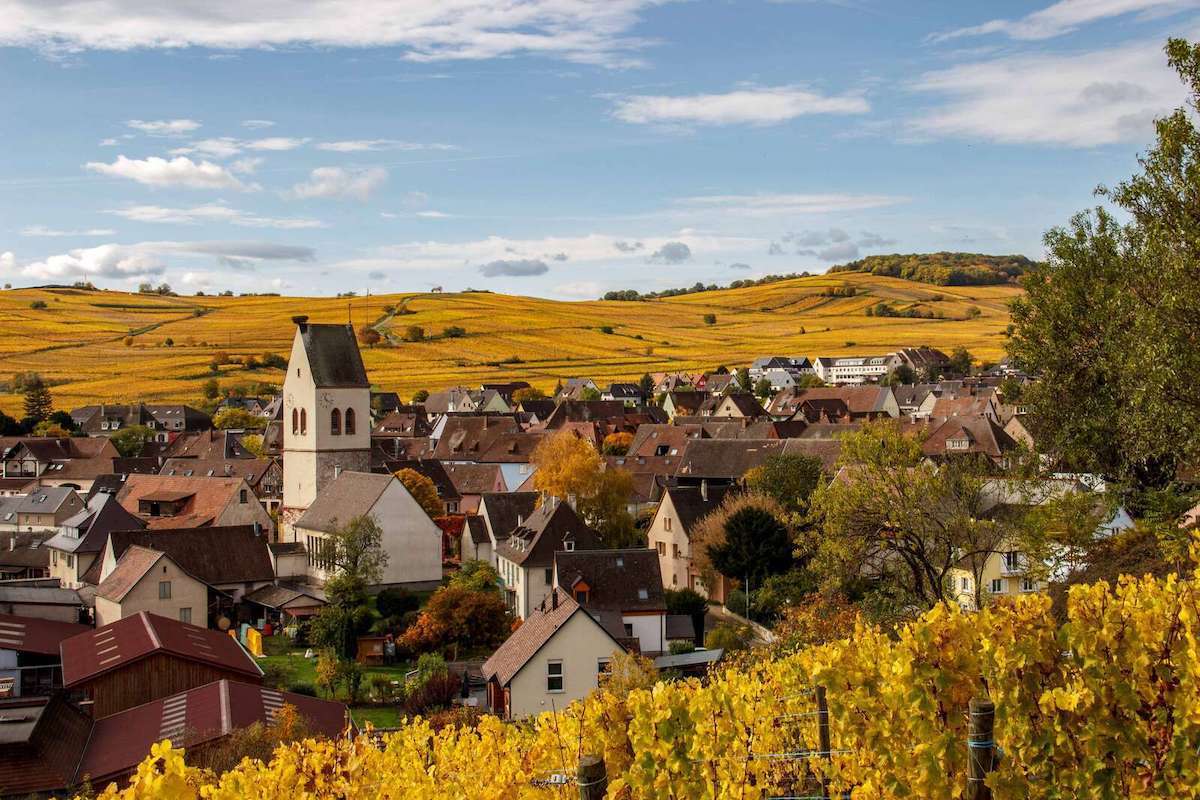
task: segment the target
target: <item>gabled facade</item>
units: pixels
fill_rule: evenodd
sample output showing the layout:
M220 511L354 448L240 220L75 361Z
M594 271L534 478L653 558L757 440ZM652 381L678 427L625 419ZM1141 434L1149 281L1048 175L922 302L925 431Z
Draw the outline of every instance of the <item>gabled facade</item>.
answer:
M553 585L554 554L559 551L592 550L602 546L598 535L587 526L568 503L553 497L548 497L496 548L497 568L504 582L508 604L514 615L523 619L548 595Z

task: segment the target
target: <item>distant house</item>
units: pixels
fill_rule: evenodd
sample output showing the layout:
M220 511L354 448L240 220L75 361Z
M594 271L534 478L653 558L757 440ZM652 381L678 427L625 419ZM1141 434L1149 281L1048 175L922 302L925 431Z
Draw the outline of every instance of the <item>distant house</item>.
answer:
M0 585L0 613L10 614L18 616L75 623L80 621L83 603L77 590L62 588L54 585L38 585Z
M600 400L619 401L630 407L635 407L644 403L646 398L639 384L633 383L614 383L600 393Z
M558 552L554 554L554 586L569 595L620 640L634 639L642 654L655 654L667 651L667 611L658 554L651 548Z
M807 357L768 356L755 359L747 369L752 382L756 382L764 377L770 377L770 373L786 373L797 379L803 375L813 373L813 365Z
M465 517L460 548L461 561L476 560L486 562L490 564L494 563L494 553L490 537L484 519L476 514Z
M456 387L450 389L434 392L430 394L422 404L426 412L432 415L441 415L450 413L473 412L477 410L477 400L470 389L463 387Z
M509 536L496 546L497 568L504 582L509 607L517 617L524 618L549 592L553 584L554 553L561 551L590 550L601 547L599 536L587 526L568 503L550 496L510 532Z
M766 414L759 402L751 393L738 392L728 394L720 398L710 416L716 418L735 418L756 419Z
M95 613L97 625L102 626L143 613L148 613L206 627L208 622L208 588L204 583L183 570L166 553L135 545L126 549L114 567L101 581L96 590Z
M824 382L831 385L846 384L859 384L880 379L892 369L892 358L887 355L873 355L869 356L819 357L813 363L814 373Z
M112 472L114 460L121 455L107 439L29 437L15 440L13 444L0 448L0 456L3 460L3 481L10 484L22 482L27 486L62 486L86 492L98 475Z
M180 475L187 477L240 477L245 481L268 512L277 511L282 505L283 473L281 460L273 458L241 458L206 460L187 458L169 458L163 464L159 474L171 476Z
M840 387L820 387L788 390L775 395L768 405L767 412L774 420L790 419L798 415L805 417L805 403L809 413L819 416L824 406L826 417L835 403L841 403L848 413L850 421L860 421L885 417L896 418L900 417L900 409L892 389L886 386L844 386ZM806 418L810 422L823 421L818 418Z
M561 390L558 395L558 399L569 400L585 400L587 395L593 392L599 394L600 389L594 381L589 378L568 378L563 384Z
M331 575L335 567L329 559L326 541L330 533L359 516L372 516L383 530L382 548L389 556L379 585L423 589L436 587L442 578L442 533L399 480L390 474L377 474L346 471L342 473L322 491L294 525L295 541L305 544L309 565L308 576L320 586Z
M121 429L139 425L144 426L155 432L155 440L167 443L180 433L206 430L212 427L212 418L202 411L182 404L156 404L134 403L130 404L104 404L87 406L71 411L71 416L77 428L91 436L109 436Z
M85 508L63 522L57 534L45 542L45 546L50 552L50 576L59 579L64 587L77 588L82 584L82 577L102 553L111 533L115 531L139 530L146 527L146 522L125 510L111 493L99 493L89 498Z
M0 534L23 533L53 533L67 520L84 508L84 500L74 489L66 487L45 487L34 489L27 494L0 499Z
M70 622L65 622L0 613L0 693L9 696L23 696L48 694L62 687L60 645L63 640L90 630L88 626Z
M263 672L251 656L232 636L144 612L64 640L61 645L64 685L68 691L89 701L93 716L98 718L222 679L261 685Z
M443 462L444 470L459 496L458 512L469 514L477 513L482 496L489 493L504 492L509 490L500 464L484 464L468 462Z
M940 459L965 455L983 455L1000 467L1007 467L1010 455L1019 445L990 416L953 416L932 427L922 442L922 451L928 458Z
M239 477L221 477L170 475L129 475L116 497L125 510L141 519L150 528L172 528L259 524L263 530L274 531L273 520L245 480Z
M51 535L44 531L37 532L9 533L0 538L0 580L32 579L49 577L50 559L51 553L44 545Z
M595 691L608 668L613 654L622 650L622 645L592 616L569 596L557 591L551 591L543 604L531 609L525 621L483 665L482 672L487 684L488 705L493 712L507 719L520 719L545 711L561 709Z
M537 506L539 497L538 492L510 492L484 493L481 497L478 509L478 517L483 521L489 540L491 551L491 562L496 565L496 554L499 544L503 542L532 515Z
M698 392L690 390L686 391L673 391L666 394L662 403L662 409L671 420L680 416L698 416L704 402L708 399L708 395Z
M647 530L648 547L656 553L659 563L659 574L665 588L678 590L688 588L717 600L723 600L723 587L706 587L702 576L693 564L691 538L693 532L700 521L719 507L728 493L734 491L729 485L710 485L706 480L698 486L668 488Z

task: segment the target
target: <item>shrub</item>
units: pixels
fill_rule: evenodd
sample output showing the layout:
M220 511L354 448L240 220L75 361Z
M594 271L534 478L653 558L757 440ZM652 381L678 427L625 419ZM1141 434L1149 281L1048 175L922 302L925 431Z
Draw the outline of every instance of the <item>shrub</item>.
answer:
M703 315L703 320L706 325L716 325L716 315L711 313Z
M402 617L406 612L418 610L420 604L419 598L402 588L388 588L381 591L376 596L376 610L384 617Z
M460 338L466 335L465 329L459 326L449 326L445 328L444 327L442 335L445 338Z
M124 347L128 347L132 346L134 340L132 336L126 336L122 339Z
M41 300L37 300L30 303L30 308L34 310L42 310L48 308L47 302Z
M425 338L425 331L421 326L415 325L411 325L406 328L403 338L404 341L412 343L422 342Z
M452 705L453 700L461 693L462 682L458 675L448 672L432 674L407 691L403 703L405 712L413 716L426 714L432 710L446 708Z
M672 641L669 646L669 652L671 655L675 655L691 653L695 651L695 647L694 643L686 641Z
M610 335L614 333L614 328L610 325L604 325L599 327L599 331L604 334L608 334Z
M298 684L294 684L287 690L293 693L307 696L316 697L318 696L316 687L308 683L300 683Z

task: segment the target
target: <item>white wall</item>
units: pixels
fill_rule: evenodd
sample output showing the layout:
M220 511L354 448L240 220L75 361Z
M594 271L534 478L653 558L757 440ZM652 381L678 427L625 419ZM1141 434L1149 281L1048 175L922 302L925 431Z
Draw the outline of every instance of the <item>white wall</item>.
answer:
M525 717L555 708L560 710L570 703L586 696L598 687L598 662L602 659L609 659L618 647L597 623L580 610L575 613L527 663L510 682L510 711L513 719ZM561 660L563 664L563 692L547 692L547 663L552 660Z
M643 653L656 652L663 652L667 650L665 627L665 614L639 614L635 615L623 615L622 620L623 624L631 626L633 636L638 638L640 647Z

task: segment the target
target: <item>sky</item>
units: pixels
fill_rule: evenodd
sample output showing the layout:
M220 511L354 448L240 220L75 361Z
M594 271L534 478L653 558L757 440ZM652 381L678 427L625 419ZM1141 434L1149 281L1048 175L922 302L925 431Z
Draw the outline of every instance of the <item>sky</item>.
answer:
M1187 100L1162 51L1167 37L1200 35L1200 0L904 0L307 0L0 0L0 281L18 286L81 281L122 289L166 281L179 293L227 291L316 295L472 288L563 299L593 299L612 288L647 290L811 271L872 254L945 250L1041 256L1043 233L1097 202L1093 189L1131 175L1153 135L1153 119Z

